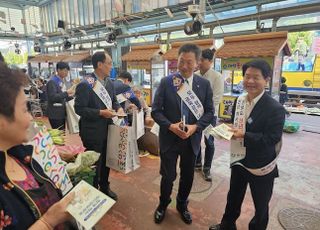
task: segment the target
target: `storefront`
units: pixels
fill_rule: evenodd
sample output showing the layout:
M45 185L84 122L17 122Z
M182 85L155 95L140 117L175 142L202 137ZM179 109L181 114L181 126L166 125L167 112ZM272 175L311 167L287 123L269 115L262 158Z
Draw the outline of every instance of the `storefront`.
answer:
M82 51L80 52L61 53L51 54L41 54L34 57L28 60L31 71L29 72L31 76L40 77L40 76L46 79L53 75L55 71L55 64L60 61L67 62L70 67L70 72L69 74L70 78L66 80L70 81L76 78L79 78L82 74L83 69L83 65L86 60L90 59L91 55L90 56L90 51Z
M142 87L147 104L151 106L154 96L154 94L160 83L161 78L165 76L164 62L162 58L163 51L159 47L159 45L146 45L142 46L132 46L131 51L123 55L121 59L127 63L127 71L131 73L133 77L133 83L134 85Z
M227 119L231 118L233 102L243 91L243 87L241 87L242 81L242 65L249 61L258 58L263 59L268 62L273 70L272 78L269 85L266 89L273 98L279 101L280 79L282 72L282 67L283 57L291 54L287 41L287 32L272 32L270 33L265 33L250 35L228 37L224 38L224 44L216 53L216 58L221 58L222 74L225 81L225 93L219 109L219 118Z

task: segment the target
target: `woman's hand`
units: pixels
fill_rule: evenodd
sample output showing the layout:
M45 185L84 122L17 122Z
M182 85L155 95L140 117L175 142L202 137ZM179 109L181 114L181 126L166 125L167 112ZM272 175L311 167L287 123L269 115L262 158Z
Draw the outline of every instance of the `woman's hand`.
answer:
M76 193L72 192L58 202L51 206L44 215L31 226L28 230L50 230L54 229L54 227L61 223L62 223L71 218L71 216L66 210L66 209L70 202L74 199L75 194Z
M71 215L66 211L66 209L70 202L74 199L75 194L76 193L72 192L66 196L58 202L51 206L47 211L41 218L43 218L45 222L46 222L51 226L54 228L57 225L64 222L69 219L70 219Z

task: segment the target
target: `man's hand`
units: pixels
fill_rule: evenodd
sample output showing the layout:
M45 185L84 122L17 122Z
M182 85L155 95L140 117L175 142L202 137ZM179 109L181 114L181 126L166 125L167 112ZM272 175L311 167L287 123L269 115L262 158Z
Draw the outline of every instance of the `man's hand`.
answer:
M68 96L72 97L70 96L74 96L75 92L74 88L71 88L66 91L68 95Z
M117 114L125 114L125 113L122 107L121 107L117 110Z
M191 136L195 133L197 129L197 125L195 124L191 125L186 125L187 129L187 138Z
M240 138L244 138L244 134L243 130L239 129L231 128L230 131L233 132L233 136L232 137L233 139Z
M101 109L99 115L105 118L110 118L114 117L114 111L107 109L103 109L102 111Z
M132 102L128 107L130 108L128 109L136 110L139 108L134 104Z
M188 132L183 131L180 127L182 126L182 122L178 122L178 123L171 124L169 127L170 132L171 131L182 139L184 139L188 138L187 133Z

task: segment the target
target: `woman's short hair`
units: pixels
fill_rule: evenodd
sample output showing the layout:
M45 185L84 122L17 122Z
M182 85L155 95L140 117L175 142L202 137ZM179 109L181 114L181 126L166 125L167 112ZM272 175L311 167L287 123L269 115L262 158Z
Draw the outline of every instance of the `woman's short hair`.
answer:
M14 118L16 99L21 89L26 85L27 81L27 76L20 70L15 70L11 69L4 63L0 62L0 99L1 97L0 104L0 115L1 115L11 120L15 119Z

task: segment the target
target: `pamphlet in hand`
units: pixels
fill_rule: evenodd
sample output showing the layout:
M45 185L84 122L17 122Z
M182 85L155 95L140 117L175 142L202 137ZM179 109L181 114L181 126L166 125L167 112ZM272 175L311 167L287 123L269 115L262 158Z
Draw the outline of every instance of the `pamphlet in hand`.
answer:
M120 113L114 112L113 115L119 117L125 117L128 115L125 113Z
M230 127L223 123L222 124L215 127L211 129L210 134L216 137L223 138L227 140L230 140L232 138L233 134L234 133L230 131Z
M67 210L76 220L78 222L86 229L91 229L105 214L115 203L115 201L86 182L82 180L71 190L75 192L75 197L73 201L68 205Z

